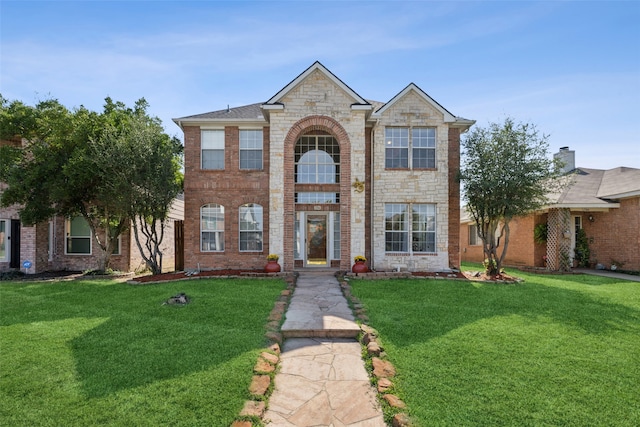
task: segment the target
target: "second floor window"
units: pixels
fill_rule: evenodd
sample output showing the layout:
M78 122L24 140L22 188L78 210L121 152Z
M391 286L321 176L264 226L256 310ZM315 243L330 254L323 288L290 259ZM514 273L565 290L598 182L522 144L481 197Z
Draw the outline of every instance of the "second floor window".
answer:
M334 137L323 135L307 135L301 137L296 144L295 151L295 182L309 184L331 184L340 182L340 154L339 145Z
M239 145L240 169L259 170L263 169L263 130L240 130L239 137Z
M201 167L202 169L223 170L225 166L224 158L225 156L225 143L224 130L203 130L201 133L201 156L202 162Z
M403 127L387 127L385 130L385 168L392 169L406 169L410 168L417 169L427 169L436 167L436 129L429 127L417 127L413 128Z

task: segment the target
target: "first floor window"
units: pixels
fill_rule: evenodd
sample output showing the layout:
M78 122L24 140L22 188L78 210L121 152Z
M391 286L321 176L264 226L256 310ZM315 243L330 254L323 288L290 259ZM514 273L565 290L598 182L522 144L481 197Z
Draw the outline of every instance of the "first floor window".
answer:
M91 230L86 220L82 216L78 216L66 220L65 228L66 242L66 254L76 254L91 255Z
M412 204L412 251L420 253L435 253L435 238L436 228L435 230L436 210L434 204Z
M408 229L407 206L406 204L385 204L385 250L388 252L408 252Z
M263 209L261 205L257 204L246 204L239 207L239 215L240 250L241 251L262 251L263 247Z
M468 225L469 233L469 244L470 246L479 245L479 239L478 228L476 224L470 224Z
M385 252L424 253L433 253L437 250L435 249L436 235L436 208L435 204L385 204Z
M240 169L257 170L263 170L263 130L240 130L239 137L239 147Z
M8 245L9 239L8 240L9 220L0 220L0 262L8 261L9 249L8 251L9 243Z
M224 206L216 204L209 204L201 207L201 250L207 252L220 252L224 251Z
M225 166L224 158L225 154L225 141L224 130L202 130L201 135L201 169L223 170Z

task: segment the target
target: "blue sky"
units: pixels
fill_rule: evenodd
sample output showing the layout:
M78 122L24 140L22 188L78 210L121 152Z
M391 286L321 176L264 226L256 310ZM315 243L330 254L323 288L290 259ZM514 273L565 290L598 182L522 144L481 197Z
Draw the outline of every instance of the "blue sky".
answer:
M266 101L317 59L361 96L385 103L412 81L455 115L477 120L477 125L503 121L506 116L536 124L541 132L549 135L551 153L564 145L576 150L576 164L589 168L640 167L640 1L567 2L483 1L323 1L319 2L117 1L0 1L0 93L9 100L17 99L31 105L50 96L71 108L81 105L100 111L106 95L130 105L143 96L150 103L150 113L161 118L168 133L183 136L171 118Z

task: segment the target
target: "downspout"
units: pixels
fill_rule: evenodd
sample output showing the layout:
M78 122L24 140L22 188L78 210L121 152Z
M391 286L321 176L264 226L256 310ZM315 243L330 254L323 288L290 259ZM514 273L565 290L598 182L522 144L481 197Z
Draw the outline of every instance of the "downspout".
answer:
M370 262L370 267L372 270L375 269L375 257L374 250L375 246L374 241L375 231L374 233L375 228L374 217L375 219L374 198L375 165L375 153L374 148L375 136L375 132L379 125L380 119L377 119L374 125L371 129L370 147L371 157L371 169L370 192L370 249L371 253Z

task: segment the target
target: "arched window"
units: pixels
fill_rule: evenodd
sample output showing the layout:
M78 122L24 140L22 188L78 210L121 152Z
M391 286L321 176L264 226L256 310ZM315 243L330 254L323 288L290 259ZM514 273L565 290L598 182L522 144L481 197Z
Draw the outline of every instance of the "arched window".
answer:
M257 204L246 204L239 207L239 251L263 251L263 209L261 205Z
M300 138L296 144L295 151L295 183L340 183L340 157L339 144L333 137L326 135L305 135Z
M205 252L220 252L224 251L224 206L216 204L208 204L201 207L201 250Z

